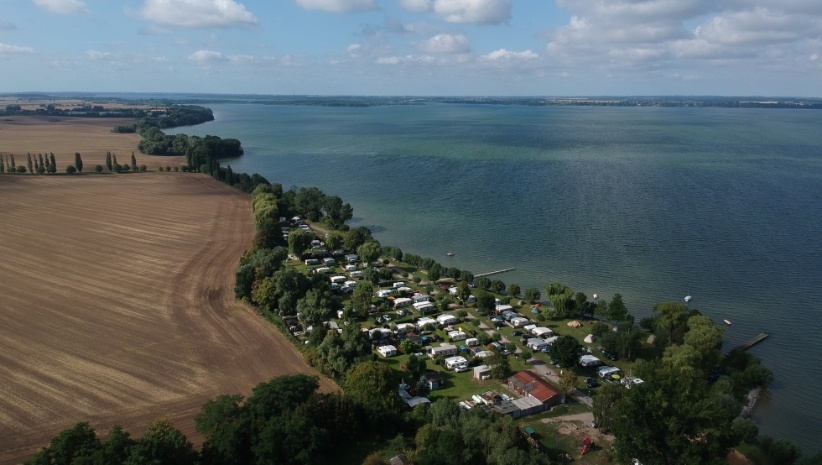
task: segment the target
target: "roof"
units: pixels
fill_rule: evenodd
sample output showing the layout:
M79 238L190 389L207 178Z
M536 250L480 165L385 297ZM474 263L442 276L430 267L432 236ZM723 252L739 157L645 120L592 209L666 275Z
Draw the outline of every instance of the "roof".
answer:
M423 376L426 380L431 381L440 381L444 380L443 376L441 375L443 374L438 371L431 371L424 373Z
M528 369L520 372L509 378L509 383L520 390L535 398L543 403L561 394L558 390L546 381Z

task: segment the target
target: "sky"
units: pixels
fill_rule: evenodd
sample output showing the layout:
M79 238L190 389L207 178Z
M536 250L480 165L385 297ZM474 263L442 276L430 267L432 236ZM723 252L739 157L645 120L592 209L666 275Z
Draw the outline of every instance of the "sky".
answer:
M294 95L550 96L601 96L692 95L822 97L822 0L0 0L0 92L171 92Z

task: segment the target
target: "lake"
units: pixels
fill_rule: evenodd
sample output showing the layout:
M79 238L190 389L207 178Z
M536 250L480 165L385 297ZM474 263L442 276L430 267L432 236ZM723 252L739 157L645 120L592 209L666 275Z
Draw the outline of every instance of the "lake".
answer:
M575 290L609 299L618 292L637 319L649 315L654 304L694 296L691 305L721 324L724 318L734 323L724 327L727 349L765 330L772 336L752 350L775 373L776 381L753 413L762 433L797 441L808 455L822 450L816 439L822 436L822 342L817 329L822 321L819 295L822 261L822 112L808 110L622 107L538 107L507 105L438 104L357 108L244 104L213 104L216 121L170 132L240 138L247 154L229 162L234 171L257 172L285 187L315 186L352 204L355 217L349 224L369 226L381 243L477 273L513 267L517 270L493 277L543 291L547 282L562 282Z

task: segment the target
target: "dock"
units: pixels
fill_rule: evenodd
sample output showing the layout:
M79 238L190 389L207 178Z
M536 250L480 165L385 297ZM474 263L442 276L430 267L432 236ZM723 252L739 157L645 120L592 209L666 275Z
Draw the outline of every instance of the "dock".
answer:
M745 351L767 338L770 334L763 332L754 337L750 339L744 343L736 347L734 350Z
M508 269L503 269L495 271L478 274L474 275L476 277L474 278L480 277L493 275L508 272L513 271L516 269L514 268L506 268Z

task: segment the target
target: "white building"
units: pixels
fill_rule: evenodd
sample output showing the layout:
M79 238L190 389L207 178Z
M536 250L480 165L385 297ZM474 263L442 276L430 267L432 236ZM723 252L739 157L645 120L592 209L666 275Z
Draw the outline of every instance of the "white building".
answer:
M447 369L456 371L457 372L467 371L468 367L468 360L461 356L453 356L445 359L444 362Z
M434 304L428 301L420 301L413 304L414 308L418 311L423 313L434 309Z
M539 338L529 338L526 345L530 349L538 351L547 350L549 345L543 339Z
M427 326L434 326L437 324L437 320L434 319L429 317L423 317L419 319L418 318L416 325L418 330L422 330Z
M384 345L386 346L381 346L377 348L377 350L382 356L386 358L394 356L397 354L397 348L392 345Z
M446 343L443 343L439 346L427 346L426 350L430 358L434 358L438 356L448 357L455 356L458 352L458 348L454 345Z
M458 322L458 320L455 316L448 314L442 314L436 317L436 319L439 324L444 325L449 325L454 324Z
M459 341L466 340L467 336L463 331L450 331L448 334L449 339L453 342L454 341Z

